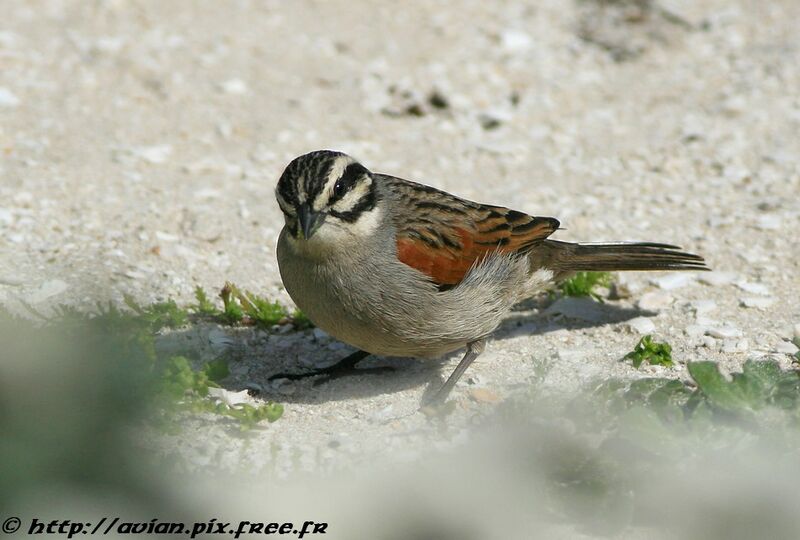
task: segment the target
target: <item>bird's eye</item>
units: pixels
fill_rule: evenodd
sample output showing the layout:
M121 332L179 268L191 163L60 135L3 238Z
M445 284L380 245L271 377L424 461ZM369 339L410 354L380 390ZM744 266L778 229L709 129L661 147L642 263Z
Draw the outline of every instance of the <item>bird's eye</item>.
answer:
M347 190L347 184L344 178L340 178L335 184L333 190L333 197L337 198L341 197Z

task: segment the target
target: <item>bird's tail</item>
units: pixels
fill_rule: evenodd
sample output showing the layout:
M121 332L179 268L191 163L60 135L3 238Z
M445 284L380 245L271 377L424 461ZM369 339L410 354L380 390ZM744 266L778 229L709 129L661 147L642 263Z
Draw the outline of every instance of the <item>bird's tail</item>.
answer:
M709 271L702 256L683 251L679 246L656 243L572 243L546 239L542 244L545 249L541 251L544 256L540 263L556 270L557 275L567 275L577 271Z

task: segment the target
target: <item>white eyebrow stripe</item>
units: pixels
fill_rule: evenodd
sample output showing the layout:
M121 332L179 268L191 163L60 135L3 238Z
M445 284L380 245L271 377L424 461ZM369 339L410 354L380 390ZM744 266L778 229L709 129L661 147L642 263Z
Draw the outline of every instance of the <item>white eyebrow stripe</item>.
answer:
M312 208L316 211L320 211L327 206L333 191L333 188L336 182L343 174L347 166L355 162L355 160L349 156L343 155L336 158L330 170L323 188L318 196L313 200Z
M301 176L297 179L296 183L297 189L297 197L300 204L307 202L307 194L305 190L305 178Z
M336 212L347 212L353 209L361 199L369 193L372 180L369 176L366 176L366 181L361 181L343 197L335 203L332 207Z

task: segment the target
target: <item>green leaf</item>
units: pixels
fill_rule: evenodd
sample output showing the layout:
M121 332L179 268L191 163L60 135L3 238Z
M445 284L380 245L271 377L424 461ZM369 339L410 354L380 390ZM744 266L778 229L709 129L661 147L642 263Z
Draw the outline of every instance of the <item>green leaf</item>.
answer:
M720 372L716 363L708 361L688 362L687 367L690 374L708 401L711 405L730 412L736 412L749 408L749 401L746 396L746 391L741 383L733 384L727 381Z
M564 296L572 296L583 297L590 296L598 300L601 298L593 291L597 287L608 287L611 282L611 274L607 272L582 271L577 273L571 278L566 280L559 285L560 290Z
M195 289L195 296L197 303L194 308L197 313L208 316L216 316L220 314L220 312L210 300L202 287L198 286Z
M640 339L633 351L624 356L627 359L631 359L634 367L638 369L645 360L652 365L662 365L670 368L673 364L671 353L672 350L670 345L666 343L660 343L653 341L651 335L646 335Z
M218 382L226 378L230 373L227 360L223 358L219 358L207 363L203 370L210 381Z

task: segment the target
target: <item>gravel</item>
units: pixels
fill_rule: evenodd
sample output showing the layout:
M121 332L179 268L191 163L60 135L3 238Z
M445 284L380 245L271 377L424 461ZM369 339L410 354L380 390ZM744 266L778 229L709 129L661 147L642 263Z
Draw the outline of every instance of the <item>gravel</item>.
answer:
M621 279L616 300L566 299L525 304L499 330L467 375L479 377L487 393L477 400L458 386L448 429L439 429L418 411L423 393L434 390L460 359L457 353L437 363L405 359L369 360L395 371L341 379L315 387L311 381L266 381L271 374L335 361L351 350L313 330L285 334L198 329L198 347L237 350L236 368L223 387L234 393L254 384L265 390L256 400L281 400L287 409L282 420L255 431L245 442L212 416L188 422L184 435L164 444L197 467L273 468L279 476L294 470L331 470L459 443L461 430L481 411L538 379L546 390L564 395L596 380L643 375L621 359L651 328L672 345L676 368L659 368L658 376L681 377L687 360L712 360L731 373L756 351L789 350L787 338L800 322L800 236L800 114L796 0L755 2L710 0L668 2L685 25L656 16L640 20L607 17L589 2L475 3L445 5L414 0L393 7L364 2L356 11L344 2L42 2L12 2L4 7L0 51L0 301L22 312L22 302L94 306L97 299L120 301L127 292L143 303L170 298L190 304L197 284L214 293L227 281L290 305L276 266L275 243L283 221L273 195L274 184L289 159L316 148L336 148L353 154L371 168L428 183L466 197L561 219L558 239L588 241L636 240L673 243L705 256L714 272L694 274L630 274Z

